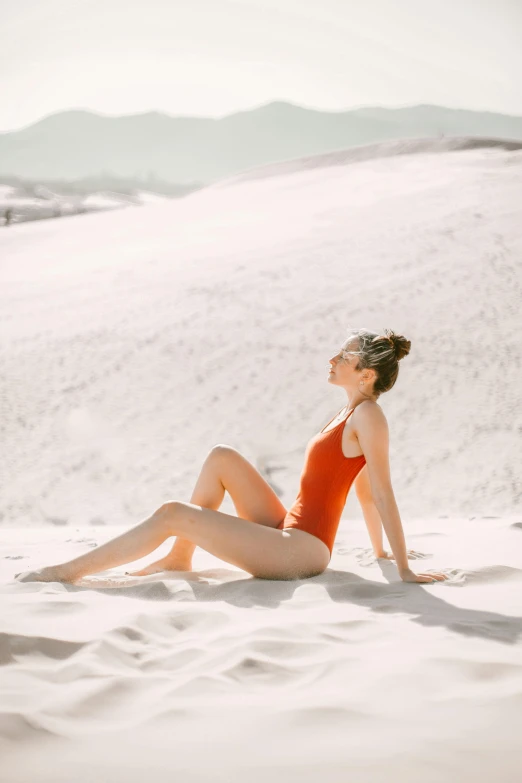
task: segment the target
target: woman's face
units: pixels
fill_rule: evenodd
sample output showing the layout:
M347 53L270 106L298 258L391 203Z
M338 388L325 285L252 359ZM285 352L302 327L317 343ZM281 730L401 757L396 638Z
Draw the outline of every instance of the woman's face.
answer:
M353 380L357 380L361 371L354 369L358 363L358 357L350 351L356 351L358 345L357 340L349 339L342 345L341 349L336 355L331 357L329 361L330 365L330 372L328 376L328 380L334 380L342 385L353 384Z

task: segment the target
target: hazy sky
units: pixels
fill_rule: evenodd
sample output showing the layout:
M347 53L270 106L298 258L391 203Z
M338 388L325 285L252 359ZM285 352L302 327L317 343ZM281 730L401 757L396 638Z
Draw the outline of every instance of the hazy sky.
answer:
M427 102L459 108L482 109L522 115L522 0L138 0L4 0L0 9L0 131L26 126L49 114L69 108L85 108L113 115L158 110L174 115L220 116L275 100L287 100L306 106L335 110L371 105L398 106Z

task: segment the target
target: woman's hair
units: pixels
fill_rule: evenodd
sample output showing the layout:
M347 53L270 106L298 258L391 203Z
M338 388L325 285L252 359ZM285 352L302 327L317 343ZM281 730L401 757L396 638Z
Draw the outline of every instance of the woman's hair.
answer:
M376 371L376 377L372 391L378 396L392 388L397 380L399 369L399 361L410 352L411 342L401 335L395 334L392 330L384 329L384 336L366 329L350 329L348 339L358 338L358 350L352 352L359 357L356 369L360 370L370 368Z

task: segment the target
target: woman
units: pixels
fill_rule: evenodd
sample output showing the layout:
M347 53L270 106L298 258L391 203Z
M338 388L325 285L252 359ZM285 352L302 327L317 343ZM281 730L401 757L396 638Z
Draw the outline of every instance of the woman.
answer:
M317 576L329 565L335 537L348 492L354 480L377 558L389 556L382 549L381 517L402 581L423 583L443 580L447 577L442 573L416 574L409 569L403 530L390 479L387 420L377 401L380 394L392 388L398 376L398 361L409 353L411 342L387 329L384 336L360 328L352 332L339 353L330 359L329 382L344 389L348 399L346 406L307 446L298 497L288 512L272 489L254 467L232 447L220 445L213 448L204 463L189 503L168 501L141 524L83 555L61 564L18 575L19 581L51 581L74 582L82 577L134 561L153 551L169 537L177 536L172 550L166 557L130 575L140 576L166 570L190 570L193 551L197 546L259 578L272 579L298 579ZM230 493L238 516L218 512L226 490Z

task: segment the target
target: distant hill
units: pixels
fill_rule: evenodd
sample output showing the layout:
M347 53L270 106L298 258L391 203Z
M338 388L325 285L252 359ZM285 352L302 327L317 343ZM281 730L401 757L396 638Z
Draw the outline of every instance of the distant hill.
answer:
M435 138L425 137L417 139L411 138L385 141L375 144L363 145L307 157L298 158L252 168L206 187L225 187L243 181L279 176L313 169L354 164L368 160L375 160L386 157L395 157L401 155L431 154L480 149L499 149L515 152L522 150L522 140L518 141L484 137L472 137L443 136Z
M343 112L327 112L308 109L284 102L274 102L252 110L236 113L220 119L207 118L173 117L156 112L120 117L110 117L83 110L66 111L52 115L23 130L0 134L0 177L13 176L37 180L48 179L75 180L94 177L154 179L184 185L207 184L257 166L395 139L450 136L492 137L522 141L522 117L425 105L394 109L371 107Z

